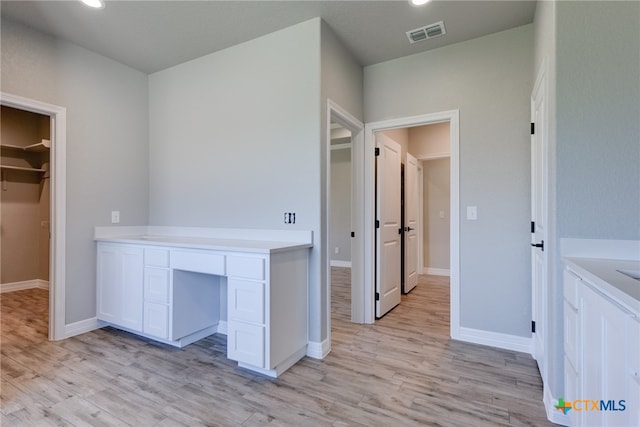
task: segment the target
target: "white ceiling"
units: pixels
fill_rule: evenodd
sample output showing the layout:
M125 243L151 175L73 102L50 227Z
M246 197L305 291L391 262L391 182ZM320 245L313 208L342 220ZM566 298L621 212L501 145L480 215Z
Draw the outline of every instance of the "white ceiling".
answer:
M107 0L104 10L91 10L76 0L22 1L2 1L0 7L4 18L25 24L42 32L67 40L144 72L151 73L214 52L315 17L322 17L362 65L369 65L463 41L526 24L532 23L535 11L535 1L513 0L483 1L434 0L422 7L411 7L406 0L382 1L294 1L225 1L211 0L207 1ZM411 45L407 40L406 31L443 20L447 35Z

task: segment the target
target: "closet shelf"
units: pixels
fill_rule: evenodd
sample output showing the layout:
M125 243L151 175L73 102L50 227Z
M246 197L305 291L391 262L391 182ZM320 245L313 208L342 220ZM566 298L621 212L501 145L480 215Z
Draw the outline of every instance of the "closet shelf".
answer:
M26 146L19 146L8 144L4 144L0 145L0 147L8 149L20 151L41 152L47 152L50 148L50 140L42 139L40 143L38 143Z
M0 165L0 169L14 170L31 172L44 173L47 171L45 169L35 168L24 167L14 166L4 165Z

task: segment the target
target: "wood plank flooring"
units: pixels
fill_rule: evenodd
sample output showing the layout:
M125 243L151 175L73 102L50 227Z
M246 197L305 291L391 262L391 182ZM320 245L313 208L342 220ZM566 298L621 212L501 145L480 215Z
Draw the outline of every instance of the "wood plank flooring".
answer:
M333 268L332 351L323 361L306 357L274 381L237 368L235 363L226 359L226 340L224 336L212 336L182 349L174 349L109 327L57 342L47 341L47 292L37 289L1 294L1 352L0 425L7 426L421 426L548 425L543 407L541 383L535 363L529 355L448 340L448 280L440 277L421 275L418 287L402 299L402 304L374 325L357 325L349 322L349 273L347 269Z

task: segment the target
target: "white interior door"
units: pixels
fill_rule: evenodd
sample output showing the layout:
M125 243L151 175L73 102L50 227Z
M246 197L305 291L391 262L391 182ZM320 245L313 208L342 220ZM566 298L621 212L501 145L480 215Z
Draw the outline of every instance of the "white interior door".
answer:
M546 325L547 277L547 251L544 245L547 238L547 220L546 216L547 208L547 134L545 89L544 73L537 80L531 99L532 121L531 150L531 177L532 217L531 222L532 292L532 319L534 323L533 344L533 356L536 360L543 379L546 379L545 371L546 365L544 356Z
M417 231L418 223L418 214L419 210L418 205L419 198L418 189L418 160L407 152L405 162L404 205L405 209L404 216L404 222L405 228L404 233L404 277L403 292L407 293L413 289L417 284L418 246L418 235Z
M379 150L376 160L376 270L376 316L381 317L398 304L401 299L401 158L401 145L380 133L376 135L376 146Z

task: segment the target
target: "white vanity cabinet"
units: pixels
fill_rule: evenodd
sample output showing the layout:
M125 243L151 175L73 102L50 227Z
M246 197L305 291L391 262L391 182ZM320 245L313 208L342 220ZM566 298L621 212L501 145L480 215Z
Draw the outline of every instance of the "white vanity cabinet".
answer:
M130 245L99 243L97 250L97 316L99 320L137 332L143 332L143 314L141 309L143 302L143 248Z
M308 262L310 243L296 244L245 241L189 239L150 238L99 239L97 249L97 271L98 319L131 332L175 346L181 347L218 332L227 334L227 357L238 362L240 366L275 378L304 356L307 350Z
M565 390L564 401L569 402L577 402L577 406L567 412L573 426L623 426L640 425L640 324L635 313L608 295L599 286L584 278L570 268L564 270L564 340L565 362ZM598 410L594 410L592 401L597 401Z

